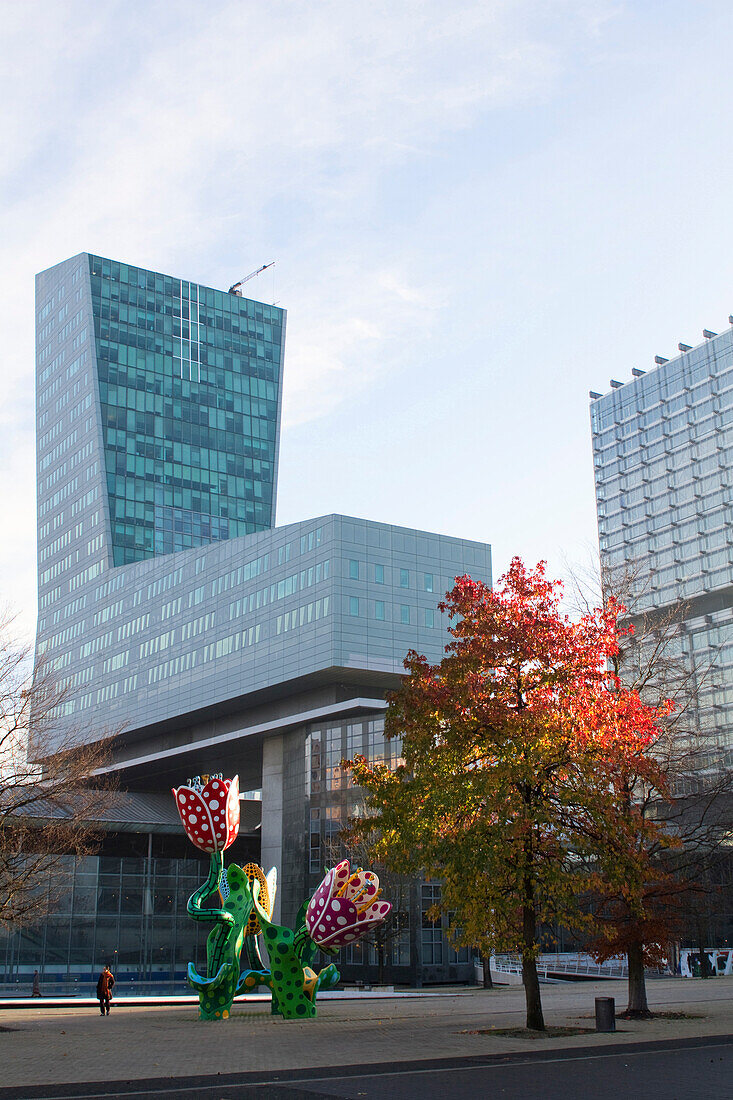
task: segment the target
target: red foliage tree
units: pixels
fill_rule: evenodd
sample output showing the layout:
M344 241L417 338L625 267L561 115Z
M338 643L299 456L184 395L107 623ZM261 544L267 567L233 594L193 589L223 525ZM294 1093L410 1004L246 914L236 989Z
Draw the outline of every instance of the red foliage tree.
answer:
M625 954L628 960L628 1004L625 1017L651 1017L647 1001L645 968L676 961L675 939L689 938L694 926L704 971L707 912L719 901L730 853L729 839L733 822L733 766L718 733L702 715L713 690L724 690L725 674L707 654L701 659L684 627L691 614L684 601L660 610L650 596L648 562L627 560L621 566L574 573L573 598L580 613L599 602L617 616L619 645L609 659L614 682L664 715L653 749L656 769L663 781L650 784L637 770L633 752L620 759L616 778L617 794L623 811L637 827L636 842L643 851L644 874L622 893L607 883L594 900L596 921L601 932L589 946L598 959Z
M660 781L648 749L657 735L658 709L646 707L635 693L625 692L607 666L619 643L615 609L598 609L573 622L559 610L559 584L546 579L544 562L529 571L517 557L494 590L464 575L439 606L450 615L452 639L439 666L412 651L406 656L404 685L390 697L386 723L387 737L401 737L404 763L394 771L358 758L352 765L354 780L364 788L372 817L355 826L356 832L378 830L377 856L398 872L422 872L443 880L442 906L453 913L458 942L479 948L481 952L518 951L521 955L529 1029L545 1029L536 964L540 923L589 926L593 919L580 904L590 882L609 881L621 895L643 874L644 849L637 844L639 823L620 811L620 776L633 755L637 776L654 785Z

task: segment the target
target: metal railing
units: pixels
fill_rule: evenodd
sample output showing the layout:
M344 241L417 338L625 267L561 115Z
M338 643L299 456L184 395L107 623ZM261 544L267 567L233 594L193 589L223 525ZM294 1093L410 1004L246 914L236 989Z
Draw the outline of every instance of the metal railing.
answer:
M589 954L573 953L540 954L537 959L537 969L540 977L548 977L560 975L603 978L610 979L628 977L628 968L625 960L618 958L610 959L598 964ZM501 973L522 973L521 957L517 954L503 954L495 956L492 960L492 969Z

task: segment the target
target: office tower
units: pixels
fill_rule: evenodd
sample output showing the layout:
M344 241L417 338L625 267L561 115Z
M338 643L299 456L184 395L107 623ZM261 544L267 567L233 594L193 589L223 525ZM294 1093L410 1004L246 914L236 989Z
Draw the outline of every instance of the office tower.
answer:
M72 478L65 477L59 455L67 457L69 473L83 463L85 478L94 458L106 481L106 491L94 510L108 508L109 525L105 562L116 566L272 527L274 522L285 313L282 309L99 257L82 255L38 276L38 377L39 519L56 511ZM54 541L48 522L39 522L39 550L42 555Z
M611 575L627 568L638 576L636 609L651 612L662 623L676 606L681 628L677 642L693 676L697 706L694 721L712 750L733 748L733 691L730 686L733 656L733 329L717 335L706 330L704 342L695 348L680 344L681 354L668 362L658 356L656 368L646 373L636 368L626 385L613 380L609 394L591 394L591 416L601 562Z
M275 515L285 314L280 308L83 253L44 272L37 278L37 364L39 608L37 648L67 689L56 716L58 727L90 741L117 735L111 766L129 795L125 830L108 834L105 861L129 859L148 882L164 857L182 873L163 801L172 786L199 772L239 773L242 791L261 791L261 821L249 824L242 851L258 834L261 863L279 867L278 905L288 920L320 877L331 841L345 822L354 798L338 763L357 752L389 759L399 748L384 742L385 695L400 682L406 650L415 648L437 662L447 641L446 624L436 605L459 573L491 581L491 551L486 544L333 514L275 528ZM108 935L128 944L130 972L181 974L187 962L178 946L154 958L152 944L187 943L179 913L124 912L121 899ZM398 950L402 979L447 980L468 972L467 955L451 951L442 928L424 920L437 886L415 886L417 910ZM89 915L90 928L105 928L101 910ZM68 951L67 972L86 964ZM360 965L356 947L344 965Z

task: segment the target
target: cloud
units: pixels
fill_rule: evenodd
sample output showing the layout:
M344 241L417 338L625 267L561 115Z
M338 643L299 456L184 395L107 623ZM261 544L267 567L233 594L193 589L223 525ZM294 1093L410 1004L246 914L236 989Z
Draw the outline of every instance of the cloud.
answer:
M435 312L421 288L411 285L405 275L394 269L360 271L334 278L334 283L344 289L335 302L331 292L329 305L322 304L318 310L306 311L288 327L286 348L285 399L283 414L285 427L298 425L328 415L345 400L355 401L358 392L394 370L405 348L415 346L415 332L427 339Z
M285 410L289 424L322 417L421 350L447 300L445 277L429 259L429 241L407 243L405 235L419 198L415 186L406 183L407 196L396 194L401 171L415 171L426 190L447 161L441 143L468 132L491 111L503 111L547 96L562 76L569 43L597 31L610 4L562 1L549 16L542 0L463 0L448 7L436 0L345 5L341 0L249 2L109 2L33 0L3 6L5 41L0 85L4 154L0 178L5 210L0 230L0 300L3 304L5 406L1 460L12 476L2 506L15 520L0 552L0 565L23 606L33 604L31 505L35 462L32 441L33 332L33 273L84 249L223 286L277 255L278 296L290 312ZM252 294L266 296L262 280L252 284ZM398 259L391 255L396 238L401 241Z

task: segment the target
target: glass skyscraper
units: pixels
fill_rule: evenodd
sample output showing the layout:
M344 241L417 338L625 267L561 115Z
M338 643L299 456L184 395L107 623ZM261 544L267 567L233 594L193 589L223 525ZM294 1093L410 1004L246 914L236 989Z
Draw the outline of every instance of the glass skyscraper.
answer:
M285 316L283 309L107 259L89 255L89 274L114 565L119 565L265 529L274 525L278 419Z
M733 750L733 396L733 329L717 335L706 331L704 343L691 349L681 344L681 354L670 361L658 359L656 368L646 372L636 369L628 383L611 382L611 391L603 396L591 392L591 417L601 563L611 576L627 567L638 577L636 609L664 617L676 604L681 626L676 643L694 678L695 721L712 749Z

